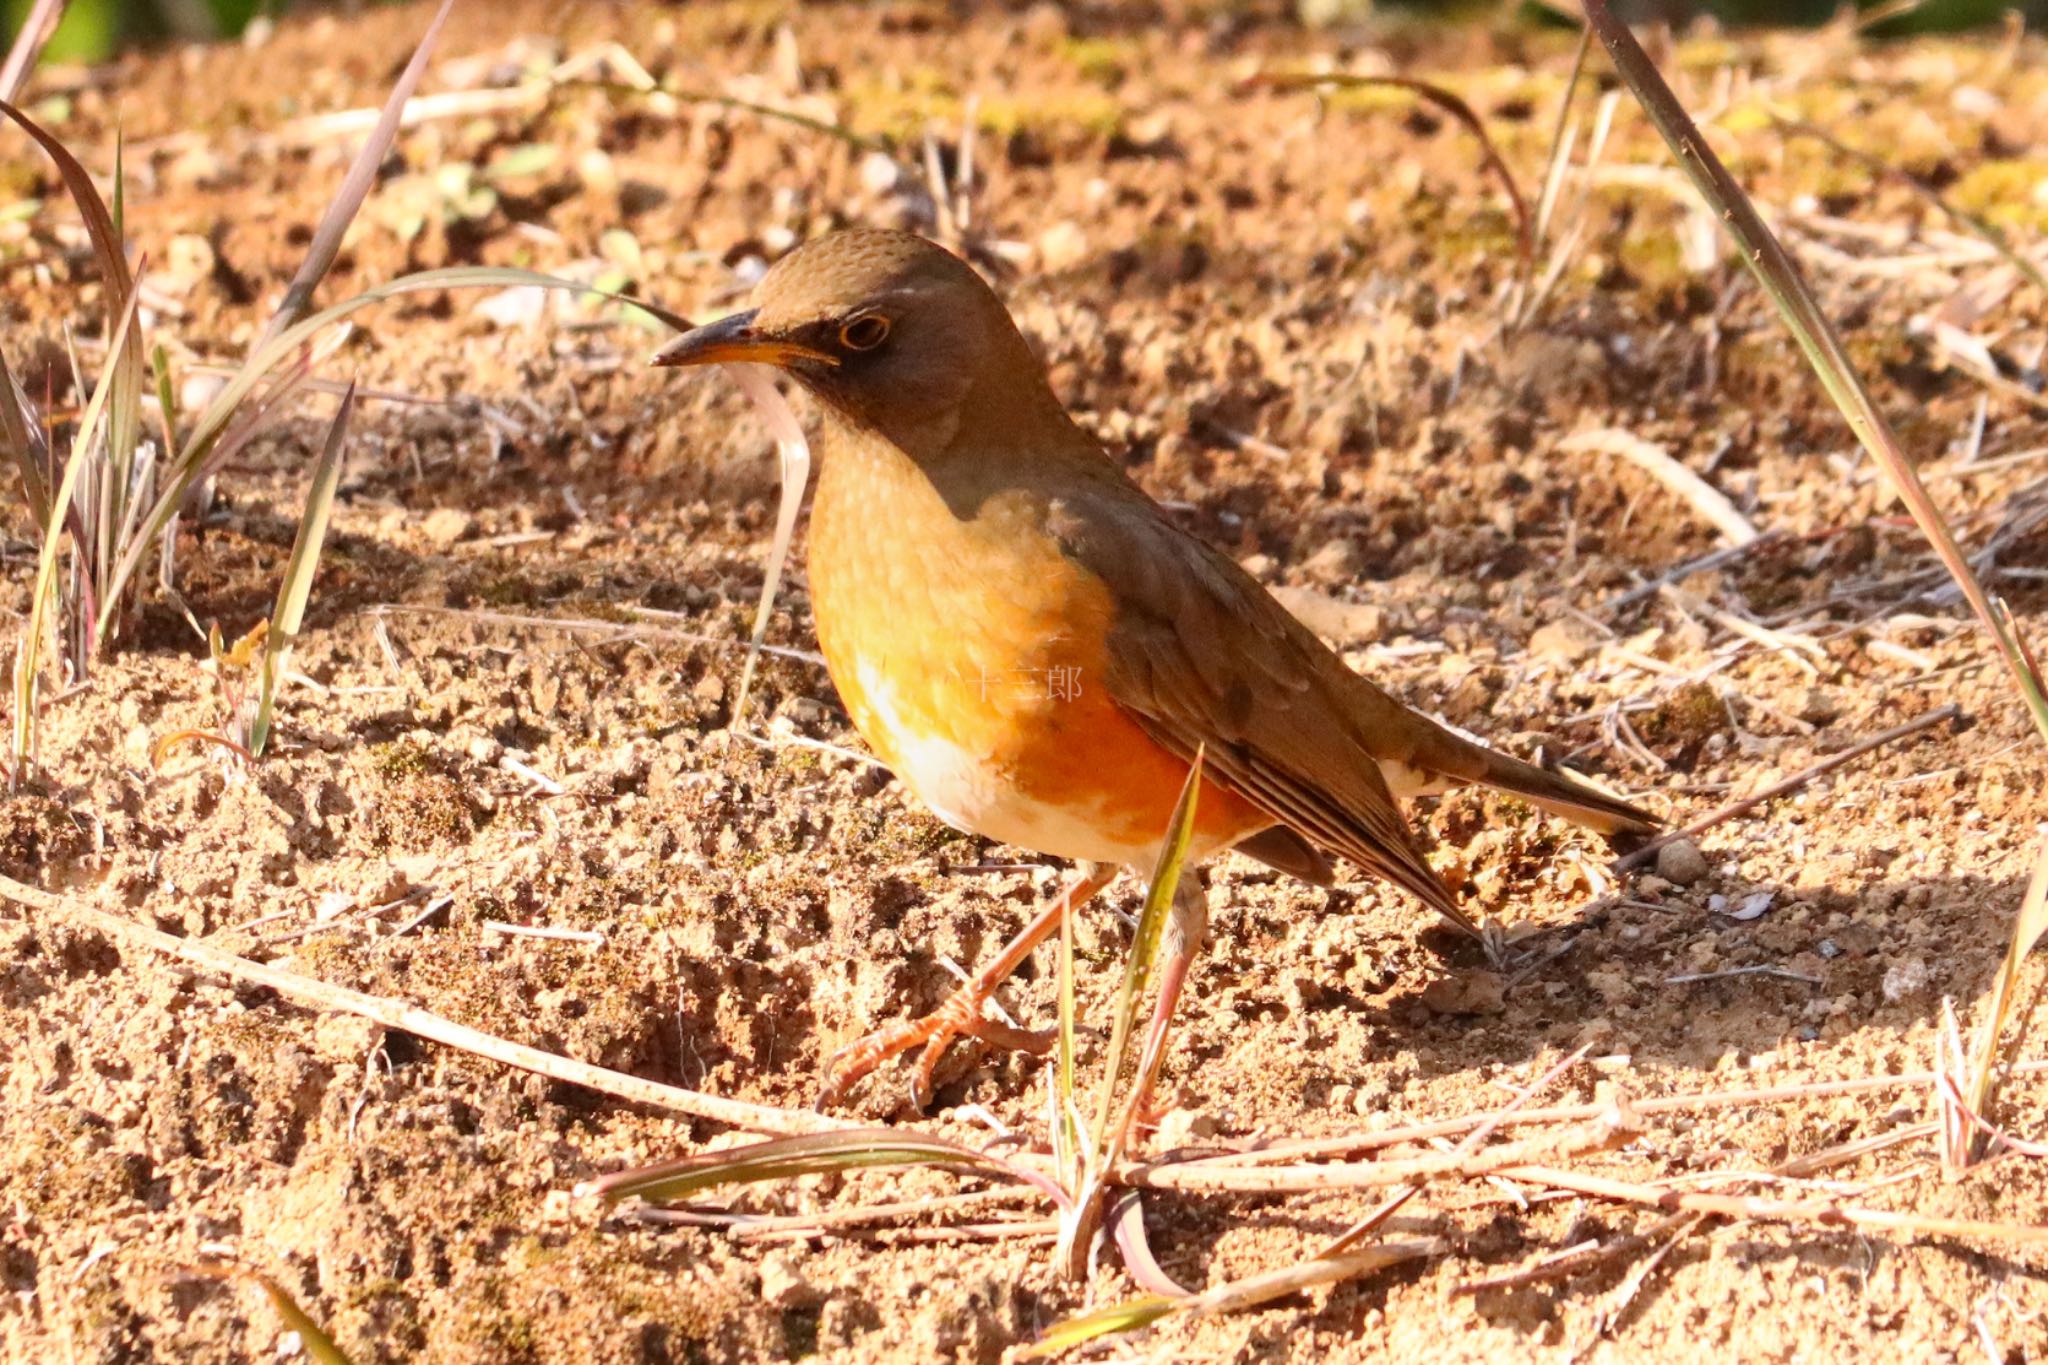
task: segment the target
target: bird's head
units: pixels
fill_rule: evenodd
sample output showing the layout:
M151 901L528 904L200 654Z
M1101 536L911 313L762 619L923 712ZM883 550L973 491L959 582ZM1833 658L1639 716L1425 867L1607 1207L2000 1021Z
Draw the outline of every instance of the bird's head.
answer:
M947 446L970 405L993 418L1022 401L1038 408L1051 399L1040 364L1017 331L1000 299L964 261L913 233L857 228L817 239L790 253L767 272L754 291L752 308L680 334L656 353L653 363L670 367L747 361L781 368L842 418L889 438L914 454Z

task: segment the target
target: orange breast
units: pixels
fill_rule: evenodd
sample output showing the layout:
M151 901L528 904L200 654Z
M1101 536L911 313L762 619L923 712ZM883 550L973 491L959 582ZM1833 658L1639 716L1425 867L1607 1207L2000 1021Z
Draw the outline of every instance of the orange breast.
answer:
M991 499L970 518L956 516L917 468L895 450L829 451L822 469L810 534L809 581L820 642L835 683L857 728L904 782L947 822L993 839L1053 855L1149 867L1187 774L1187 765L1152 741L1106 690L1106 642L1115 606L1106 585L1066 559L1040 528L1035 508L1022 496ZM1272 818L1228 790L1206 781L1197 805L1197 853L1231 843L1273 823Z

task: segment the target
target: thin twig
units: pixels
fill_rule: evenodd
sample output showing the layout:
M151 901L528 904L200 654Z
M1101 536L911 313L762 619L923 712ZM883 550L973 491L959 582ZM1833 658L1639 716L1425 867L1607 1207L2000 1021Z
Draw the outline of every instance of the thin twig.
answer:
M1693 574L1724 566L1761 548L1781 542L1786 536L1782 529L1773 528L1762 531L1752 540L1724 547L1681 562L1657 577L1610 599L1601 606L1600 613L1609 617L1637 601L1656 594L1666 584L1679 582Z
M2044 294L2048 294L2048 280L2039 267L2012 246L2003 231L1986 219L1953 206L1933 188L1914 175L1871 154L1844 143L1827 130L1805 120L1786 117L1774 111L1766 111L1776 126L1783 132L1820 141L1836 154L1848 158L1878 177L1899 183L1948 219L1988 244L1996 253Z
M392 999L374 996L245 959L194 939L181 938L0 875L0 896L128 946L160 952L232 979L267 987L294 1001L317 1009L358 1015L391 1029L434 1041L523 1070L633 1102L755 1132L797 1134L842 1130L851 1125L806 1111L786 1110L701 1093L590 1065L499 1038Z
M1752 544L1761 537L1757 529L1725 495L1659 445L1617 428L1602 428L1569 435L1557 446L1561 451L1602 453L1621 457L1645 471L1679 497L1738 548Z
M1588 1042L1552 1066L1532 1084L1520 1092L1511 1104L1466 1135L1455 1149L1453 1156L1469 1155L1505 1121L1584 1059L1594 1043ZM1318 1257L1327 1258L1346 1253L1383 1225L1407 1202L1428 1184L1427 1175L1417 1174L1407 1188L1391 1196L1317 1252Z
M1820 978L1776 965L1765 964L1739 967L1708 972L1674 975L1664 979L1666 985L1681 985L1748 976L1766 976L1793 981L1813 986L1823 985Z
M1529 1164L1532 1154L1546 1151L1566 1155L1607 1147L1620 1134L1632 1130L1632 1117L1618 1106L1608 1105L1593 1121L1559 1132L1552 1132L1478 1152L1459 1150L1406 1159L1355 1163L1303 1164L1283 1167L1234 1165L1179 1161L1122 1165L1114 1169L1113 1180L1133 1187L1193 1191L1307 1192L1337 1189L1380 1188L1445 1177L1471 1178Z
M998 1185L987 1189L919 1199L829 1210L803 1214L755 1214L709 1210L688 1210L700 1216L705 1225L727 1227L738 1238L767 1232L810 1231L822 1233L843 1228L876 1225L997 1204L1010 1204L1044 1197L1032 1187L1019 1185Z
M606 936L600 932L548 926L522 924L491 919L485 919L480 926L484 931L507 936L527 937L555 941L563 941L601 947L606 941Z
M497 611L479 611L419 604L385 603L365 608L362 614L374 620L399 615L426 615L456 618L477 626L601 633L622 639L637 638L663 639L727 649L745 649L748 642L665 626L587 618L552 618ZM815 652L762 644L762 652L807 663L823 665L823 656ZM627 607L634 615L662 619L669 615L648 609Z
M1679 1191L1589 1173L1544 1166L1508 1168L1498 1173L1590 1197L1674 1211L1704 1213L1732 1217L1812 1224L1827 1227L1864 1227L1899 1231L1924 1236L2048 1245L2048 1226L1948 1219L1849 1205L1830 1200L1788 1200Z
M1602 1102L1537 1109L1492 1111L1337 1137L1287 1140L1191 1160L1190 1165L1239 1166L1347 1156L1388 1147L1462 1135L1482 1126L1515 1127L1596 1120L1613 1106ZM1867 1076L1726 1091L1693 1092L1668 1096L1630 1099L1630 1108L1640 1116L1744 1107L1795 1100L1928 1087L1936 1082L1938 1074L1930 1070L1879 1076ZM2048 1071L2048 1059L2015 1064L2011 1071L2026 1074Z
M1685 592L1674 585L1660 587L1660 595L1684 612L1700 616L1739 637L1781 655L1810 678L1818 678L1818 670L1812 659L1827 660L1825 650L1812 638L1766 627Z
M1691 838L1708 829L1784 795L1877 748L1918 733L1960 715L1959 705L1950 702L1910 721L1867 738L1753 794L1734 800L1677 830L1662 835L1616 860L1611 869L1620 874L1651 861L1662 847L1677 840Z
M815 1235L887 1245L980 1242L1026 1239L1050 1242L1057 1238L1058 1224L1053 1218L972 1224L951 1224L933 1227L860 1227L815 1234L793 1229L762 1233L747 1237L749 1241L768 1243L811 1240Z
M1516 223L1518 257L1525 271L1533 260L1535 245L1532 216L1513 175L1477 113L1463 99L1441 86L1409 77L1334 72L1328 73L1259 73L1244 83L1250 87L1287 91L1335 86L1343 88L1379 87L1406 90L1439 107L1462 123L1478 141L1486 167L1503 186L1510 200Z
M1571 1276L1657 1243L1668 1235L1681 1239L1713 1215L1683 1211L1660 1220L1648 1228L1605 1244L1584 1243L1550 1254L1530 1265L1454 1286L1452 1292L1463 1295ZM1838 1164L1859 1159L1887 1148L1934 1135L1939 1125L1931 1122L1904 1126L1789 1159L1772 1168L1773 1175L1804 1177ZM1637 1267L1644 1276L1655 1266Z

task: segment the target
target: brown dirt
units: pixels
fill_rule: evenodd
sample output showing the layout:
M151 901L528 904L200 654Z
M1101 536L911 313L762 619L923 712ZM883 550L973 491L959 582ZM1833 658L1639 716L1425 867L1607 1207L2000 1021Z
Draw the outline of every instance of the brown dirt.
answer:
M1567 758L1679 820L1949 699L1964 722L1867 759L1707 838L1707 875L1684 888L1640 876L1598 907L1606 850L1508 801L1457 795L1422 814L1436 857L1545 959L1505 985L1395 892L1353 883L1325 895L1229 860L1214 870L1214 930L1167 1079L1181 1126L1214 1141L1340 1131L1493 1107L1583 1043L1608 1060L1553 1087L1556 1102L1924 1069L1943 995L1971 1016L1990 981L2047 806L2024 714L1958 605L1925 595L1927 557L1739 271L1687 266L1664 152L1624 102L1603 165L1646 168L1585 193L1586 237L1537 326L1502 344L1498 292L1514 269L1512 222L1457 125L1397 98L1229 94L1255 64L1342 56L1446 80L1476 105L1533 195L1571 48L1556 34L1310 35L1229 7L1178 6L1159 24L1100 10L955 17L936 5L463 6L427 88L456 86L613 40L684 86L804 105L876 135L935 128L951 156L964 96L982 96L976 238L1017 244L1004 285L1068 400L1145 485L1272 583L1322 595L1327 632L1400 695L1517 751ZM773 514L765 436L726 384L645 373L646 336L570 309L529 330L432 298L371 313L329 372L457 403L367 406L320 578L277 753L251 769L191 747L150 768L156 738L222 719L203 647L171 609L152 604L89 687L50 705L41 784L0 804L0 868L146 921L595 1063L770 1104L805 1104L824 1054L878 1022L927 1008L1029 914L1034 879L960 870L1023 856L950 833L869 765L782 740L857 746L820 668L773 659L758 697L774 748L725 730L738 660L730 647L500 627L476 612L615 619L648 605L729 643L749 619ZM576 1180L708 1141L715 1133L215 981L37 917L0 919L0 1356L78 1361L270 1359L283 1329L257 1294L186 1271L225 1246L285 1285L360 1360L995 1360L1088 1301L1031 1241L882 1247L847 1238L764 1248L711 1231L602 1224L566 1198ZM1649 1224L1643 1212L1468 1184L1425 1194L1401 1226L1450 1238L1444 1258L1141 1339L1136 1354L1160 1359L2043 1359L2042 1252L1748 1222L1698 1232L1611 1316L1632 1257L1556 1283L1462 1296L1460 1283ZM638 243L637 285L694 314L732 298L751 258L844 221L919 221L920 193L878 185L842 142L737 111L576 90L544 109L429 124L407 134L326 295L446 261L574 266ZM1839 35L1682 47L1682 95L1726 110L1715 136L1768 206L1799 217L1824 296L1915 450L1950 463L1984 392L1908 328L1955 280L1819 221L1943 228L1906 193L1768 127L1753 82L2030 236L2045 104L2038 41L1860 49ZM419 7L287 22L267 45L167 52L75 78L61 132L100 166L125 125L133 232L182 314L157 320L179 357L233 357L289 274L349 149L275 138L295 117L376 103L425 19ZM267 614L323 413L309 411L222 476L222 508L181 547L181 590L232 638ZM1644 1180L1757 1168L1930 1113L1929 1094L1905 1090L1666 1118L1589 1167ZM1667 446L1786 538L1685 589L1822 641L1802 665L1657 598L1612 613L1616 593L1716 544L1710 527L1631 465L1560 448L1580 425L1615 425ZM1151 1199L1152 1240L1169 1272L1197 1287L1288 1264L1371 1205L1369 1195ZM62 323L95 333L98 295L52 176L11 144L5 173L49 202L0 234L9 359L60 356ZM1830 1172L1872 1205L1954 1216L2048 1223L2048 1182L2025 1160L1945 1183L1923 1143ZM972 1138L967 1103L1035 1133L1045 1113L1037 1063L961 1055L948 1070L937 1127ZM559 152L470 217L440 206L409 243L395 229L434 167L483 164L530 142ZM785 1212L959 1188L951 1176L866 1176L750 1191L745 1206ZM1936 486L1978 543L2041 496L2024 464ZM1080 927L1086 1017L1103 1020L1127 936L1099 911ZM2043 539L2022 532L2001 548L2002 590L2041 639ZM1979 328L2021 365L2040 352L2039 299L2022 290ZM1986 455L2048 444L2039 413L1992 394ZM770 637L803 648L812 636L798 571ZM595 931L601 946L497 936L486 919ZM3 589L18 611L33 568L15 512ZM1052 1017L1043 967L1005 993L1027 1022ZM2034 1130L2048 1084L2012 1087L2005 1117ZM1667 977L1767 964L1820 983L1750 975L1676 986ZM889 1072L856 1101L874 1119L904 1119ZM501 765L512 752L566 789L547 796ZM1103 1302L1132 1292L1107 1264L1089 1289ZM453 897L442 916L395 936L430 896ZM1640 747L1600 720L1626 702ZM365 615L381 602L454 614Z

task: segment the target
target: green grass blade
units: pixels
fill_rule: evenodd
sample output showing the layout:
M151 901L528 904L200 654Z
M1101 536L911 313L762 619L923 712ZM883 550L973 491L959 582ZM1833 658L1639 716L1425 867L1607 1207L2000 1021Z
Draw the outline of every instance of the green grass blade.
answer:
M1971 1111L1989 1122L1991 1117L1987 1111L1993 1096L1998 1056L1998 1043L2009 1014L2025 958L2048 932L2048 842L2044 842L2018 913L2006 953L1985 1006L1985 1015L1967 1079L1966 1100ZM1980 1128L1973 1133L1970 1144L1973 1158L1982 1156L1989 1136Z
M1062 1201L1064 1196L1046 1179L969 1146L938 1137L883 1128L864 1128L780 1138L687 1157L585 1182L577 1193L613 1202L632 1196L659 1203L726 1185L869 1168L930 1165L983 1170L1023 1181Z
M1058 1323L1021 1355L1025 1360L1052 1355L1107 1335L1140 1329L1173 1314L1204 1316L1252 1308L1313 1286L1357 1277L1400 1262L1443 1253L1448 1245L1439 1238L1379 1244L1355 1255L1332 1258L1311 1258L1276 1270L1219 1285L1191 1297L1178 1299L1157 1295L1142 1296Z
M1093 1139L1099 1143L1108 1132L1116 1084L1123 1070L1138 1005L1150 975L1191 842L1204 753L1198 750L1181 790L1151 878L1116 1003L1111 1042L1098 1091Z
M282 1286L270 1278L252 1271L244 1271L246 1275L258 1283L287 1327L297 1335L307 1356L320 1365L351 1365L350 1359L325 1330L306 1313Z
M251 351L257 351L305 313L315 291L337 257L347 230L356 216L398 132L404 107L419 83L454 0L443 0L384 104L378 120L355 157L334 200L330 203L313 235L308 252L287 289L283 301Z
M224 1280L241 1280L260 1288L288 1329L297 1334L307 1357L321 1365L350 1365L349 1358L328 1334L277 1281L249 1266L233 1261L222 1263L209 1263L192 1267L197 1273Z
M1142 1296L1063 1320L1047 1330L1043 1336L1020 1353L1020 1358L1028 1360L1049 1357L1107 1336L1131 1332L1148 1326L1174 1313L1180 1302L1164 1296Z
M41 648L55 587L59 543L71 506L72 496L104 418L114 384L115 367L111 365L100 374L75 434L72 451L43 521L36 578L31 593L30 608L16 662L14 723L12 729L12 782L18 784L24 776L33 747ZM110 337L110 355L124 343L135 317L137 298L131 290L128 303Z
M106 449L111 476L108 482L108 503L98 528L102 540L93 562L99 575L103 576L116 548L112 532L123 520L136 450L142 439L142 403L147 392L143 338L138 328L118 351L109 351L116 382L109 401ZM112 205L108 216L113 240L125 253L125 136L117 129ZM110 327L125 298L118 303L109 289L108 320Z
M245 745L254 756L262 756L270 731L278 681L298 636L329 524L343 462L347 429L356 396L353 381L342 397L312 477L305 506L277 600L262 659L258 698Z
M168 353L160 343L152 349L151 364L155 377L163 446L162 457L169 458L177 449L174 423L176 406Z
M1073 908L1061 917L1058 966L1058 1022L1053 1131L1056 1168L1078 1188L1080 1171L1069 1168L1076 1164L1081 1148L1080 1131L1075 1100L1075 1074L1077 1054Z
M135 287L119 228L89 173L59 139L11 103L0 99L0 114L14 121L39 144L52 161L82 218L99 268L106 297L106 318L109 341L107 372L114 379L109 401L109 448L122 460L139 433L141 395L144 391L143 353L139 329L122 331L123 340L115 342L118 320L130 307Z
M2048 739L2048 691L1977 579L1939 509L1929 497L1891 429L1851 366L1836 332L1794 263L1713 151L1627 27L1615 20L1605 0L1584 0L1585 19L1606 48L1616 68L1696 188L1741 248L1741 259L1766 292L1855 436L1890 477L1898 494L1996 644L2042 736Z
M1061 1218L1057 1255L1070 1277L1081 1277L1100 1225L1105 1190L1104 1178L1122 1150L1139 1092L1135 1090L1120 1107L1115 1100L1122 1080L1136 1016L1152 973L1191 841L1205 752L1198 749L1180 792L1149 884L1117 997L1110 1044L1103 1062L1093 1123L1086 1129L1070 1207ZM1113 1110L1120 1120L1111 1128Z

